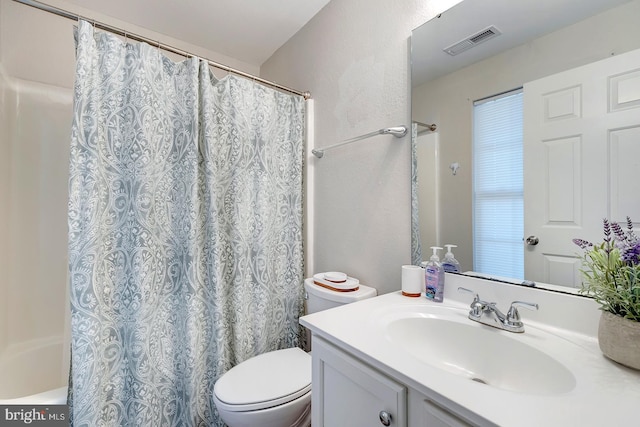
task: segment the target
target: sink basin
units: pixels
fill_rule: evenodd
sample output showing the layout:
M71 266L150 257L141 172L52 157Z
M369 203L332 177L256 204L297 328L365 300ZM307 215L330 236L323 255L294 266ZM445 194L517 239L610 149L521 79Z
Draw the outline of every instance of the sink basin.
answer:
M492 387L508 391L542 395L549 395L565 393L574 389L576 382L574 375L559 361L533 346L537 341L547 340L537 335L525 337L521 334L516 334L489 327L469 320L465 316L427 315L421 314L391 319L386 324L386 336L393 344L425 363L476 382ZM531 341L532 346L524 341Z

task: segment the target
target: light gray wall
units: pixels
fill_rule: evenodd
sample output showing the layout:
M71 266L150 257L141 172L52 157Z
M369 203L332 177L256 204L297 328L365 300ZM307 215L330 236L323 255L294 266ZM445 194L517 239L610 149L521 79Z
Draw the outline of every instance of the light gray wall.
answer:
M457 0L333 0L261 67L261 76L298 89L312 91L315 109L315 146L321 147L386 127L410 124L409 92L409 38L413 29L459 1ZM410 136L399 139L384 135L326 152L322 159L313 159L315 184L314 213L315 240L313 247L315 272L342 270L384 293L400 289L401 264L410 264Z

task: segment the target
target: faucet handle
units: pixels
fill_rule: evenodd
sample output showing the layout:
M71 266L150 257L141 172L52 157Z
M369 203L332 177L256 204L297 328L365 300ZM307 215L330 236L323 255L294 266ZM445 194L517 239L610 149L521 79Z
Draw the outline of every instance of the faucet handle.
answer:
M519 313L517 309L518 307L522 307L531 310L538 310L539 307L537 303L532 303L521 301L513 301L509 309L507 314L506 321L512 326L522 326L522 322L521 322Z
M480 300L479 294L467 288L462 287L458 287L457 290L462 293L469 293L474 295L474 298L470 305L471 309L469 313L469 317L473 319L478 319L482 316L482 312L488 304Z
M458 287L457 290L461 293L467 293L472 294L475 296L474 301L479 301L480 299L478 293L475 292L467 288L462 287Z

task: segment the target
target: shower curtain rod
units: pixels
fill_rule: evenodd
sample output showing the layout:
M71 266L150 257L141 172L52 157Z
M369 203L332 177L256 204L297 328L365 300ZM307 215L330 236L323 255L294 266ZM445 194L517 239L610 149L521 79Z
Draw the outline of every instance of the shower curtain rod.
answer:
M90 18L86 18L68 11L58 8L33 0L13 0L13 1L69 19L77 21L82 19L92 23L94 27L126 38L156 46L160 49L188 58L193 57L200 57L185 51L157 41L102 23L96 21ZM211 66L224 71L238 75L287 92L302 96L305 99L311 99L311 93L307 91L299 91L236 69L214 61L205 58L201 58Z
M437 128L436 124L427 124L417 121L413 120L415 121L412 122L422 127L428 128L427 129L427 130L433 132L437 130Z
M324 149L313 149L312 152L317 158L322 158L324 154L324 151L332 149L337 147L355 142L364 139L377 135L384 134L391 134L397 138L401 138L407 134L407 129L405 125L395 127L385 128L359 136L349 139L343 141L323 148Z

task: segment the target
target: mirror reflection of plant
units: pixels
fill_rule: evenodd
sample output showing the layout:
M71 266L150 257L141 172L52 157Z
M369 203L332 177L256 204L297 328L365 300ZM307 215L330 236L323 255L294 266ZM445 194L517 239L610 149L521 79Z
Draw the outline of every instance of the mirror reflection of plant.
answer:
M626 231L617 223L610 223L607 219L603 219L604 238L602 243L596 244L580 239L573 239L573 242L584 249L582 274L583 278L583 285L581 293L591 296L600 304L602 309L616 315L640 322L640 240L633 231L633 224L629 216L627 218Z

